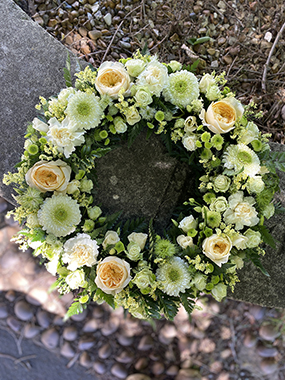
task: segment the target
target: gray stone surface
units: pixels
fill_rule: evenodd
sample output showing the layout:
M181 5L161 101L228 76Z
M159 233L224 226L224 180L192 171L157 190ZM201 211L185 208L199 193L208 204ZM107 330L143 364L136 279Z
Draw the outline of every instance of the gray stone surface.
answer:
M0 130L1 135L0 144L0 195L11 201L11 190L2 184L3 174L11 170L16 163L20 161L20 157L23 150L24 136L27 124L36 116L35 106L38 102L40 96L48 97L57 93L65 84L62 70L65 66L68 50L58 41L51 36L42 28L28 17L12 0L0 0L0 83L1 87L0 98L1 111ZM72 67L76 67L76 57L71 53Z

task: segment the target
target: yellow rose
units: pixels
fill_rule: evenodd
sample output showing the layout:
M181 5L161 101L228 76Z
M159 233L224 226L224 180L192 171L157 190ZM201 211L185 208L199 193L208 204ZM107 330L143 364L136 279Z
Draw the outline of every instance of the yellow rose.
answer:
M131 279L130 274L130 265L126 261L112 256L108 256L103 261L98 264L97 269L97 275L95 281L96 285L104 292L108 294L112 294L114 295L120 292L123 288L127 286Z
M130 86L130 77L128 73L124 67L121 63L117 62L106 61L99 67L95 83L95 86L98 92L102 95L106 94L111 97L116 98L118 94L121 89L128 90Z
M227 262L229 257L232 246L232 242L231 241L227 236L225 237L220 236L216 234L214 234L204 240L202 245L203 253L220 267L221 267L221 265Z
M211 103L206 112L204 108L201 112L200 117L202 120L203 124L207 126L213 133L218 134L226 133L233 129L235 124L238 119L242 117L244 111L243 107L239 101L234 98L226 98L217 102Z
M40 161L36 163L33 167L28 170L25 177L27 183L30 187L38 189L42 192L51 191L63 191L66 189L70 179L71 169L65 162L61 160L55 161Z

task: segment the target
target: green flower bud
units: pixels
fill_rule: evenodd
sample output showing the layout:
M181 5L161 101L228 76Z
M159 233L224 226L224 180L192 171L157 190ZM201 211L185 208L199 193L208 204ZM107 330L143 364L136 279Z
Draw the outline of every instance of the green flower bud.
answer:
M194 276L193 281L193 282L195 286L198 290L203 291L205 288L207 284L207 277L204 275L200 273L198 273Z
M100 131L99 135L101 139L106 139L108 136L108 132L105 130L101 130L103 131Z
M89 180L85 178L81 180L80 185L80 189L83 193L84 192L90 193L93 188L93 184L92 180Z
M114 123L115 131L118 133L123 133L127 131L127 125L121 117L117 116L116 118L115 116Z
M155 115L155 119L160 122L164 120L164 112L162 111L157 111Z
M227 287L226 285L222 283L219 283L212 289L211 293L215 299L219 302L221 302L222 299L226 297L227 293Z
M88 232L89 232L93 231L94 227L95 224L93 220L89 219L86 219L82 228L83 231L87 233Z
M201 136L201 140L204 142L209 142L210 138L211 138L211 134L208 132L204 132Z
M29 154L34 155L38 153L39 149L37 145L36 144L33 144L29 145L27 149L29 153Z
M98 217L102 214L102 210L97 206L95 206L87 210L88 215L90 219L94 220L98 219Z
M258 152L262 150L263 145L261 141L259 140L254 140L251 142L252 148L253 146L254 151Z

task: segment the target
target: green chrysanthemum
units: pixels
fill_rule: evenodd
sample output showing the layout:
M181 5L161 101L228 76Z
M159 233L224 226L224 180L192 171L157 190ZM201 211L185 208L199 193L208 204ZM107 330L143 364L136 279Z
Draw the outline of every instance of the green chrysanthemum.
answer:
M15 197L18 203L21 205L28 211L34 212L38 210L39 206L43 203L43 199L41 195L42 193L38 190L34 188L29 187L26 192L22 195L17 196Z
M191 104L192 101L198 99L199 93L199 85L196 77L193 73L183 70L169 75L169 79L168 84L163 92L165 99L175 105L180 106L186 107L186 106Z
M169 240L163 239L158 239L155 245L154 251L156 256L160 257L161 258L166 258L171 257L175 255L176 251L175 245L170 242Z
M170 258L167 263L160 265L156 273L157 280L159 281L161 290L167 294L171 296L177 296L181 293L184 293L186 289L190 287L190 283L191 277L186 264L182 259L178 257Z
M71 96L68 102L68 105L66 109L66 113L72 123L73 123L80 129L84 129L88 130L96 127L99 125L103 112L97 99L94 94L84 93L79 91L75 95Z
M221 222L221 214L219 212L213 211L208 211L207 214L207 225L212 228L214 228L219 227L219 226Z
M74 232L76 226L80 223L81 215L78 203L73 199L66 195L53 195L51 198L47 198L44 202L38 213L38 218L40 224L47 233L51 233L57 237L61 237L69 235L70 233Z
M243 169L243 173L251 177L255 176L259 172L260 168L260 162L258 157L254 151L244 144L239 144L237 145L230 145L225 152L223 156L223 160L224 166L228 169L233 169L238 172Z

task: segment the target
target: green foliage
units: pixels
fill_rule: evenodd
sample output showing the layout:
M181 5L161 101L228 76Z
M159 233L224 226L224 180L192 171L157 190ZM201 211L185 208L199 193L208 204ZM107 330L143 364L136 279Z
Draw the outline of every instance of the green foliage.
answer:
M276 169L285 172L285 152L275 152L269 151L267 150L259 155L260 158L266 166L270 172L276 174Z
M260 269L263 274L269 277L271 276L269 274L263 266L260 260L260 256L255 251L251 249L247 249L246 251L245 249L246 258L252 262L256 267Z
M68 320L71 316L76 315L77 315L83 312L84 308L80 302L73 302L71 306L69 308L67 312L64 317L64 322Z
M195 305L194 296L192 293L181 293L180 298L182 304L189 315L191 314L194 309Z
M158 300L161 311L167 319L172 321L178 312L179 307L180 303L180 299L177 297L169 296L161 292L159 292Z
M253 227L252 228L252 229L257 231L260 232L263 242L271 247L271 248L276 249L276 241L269 231L266 226L262 225L258 225Z
M134 141L144 128L144 123L140 122L138 123L137 123L133 126L130 129L128 135L128 148L130 148Z
M101 289L97 288L94 298L95 300L98 299L103 300L110 306L114 309L115 309L114 297L113 295L104 293Z
M198 44L202 44L208 42L211 38L209 36L205 36L203 37L198 38L194 37L187 40L187 42L191 44L193 46L197 45Z

